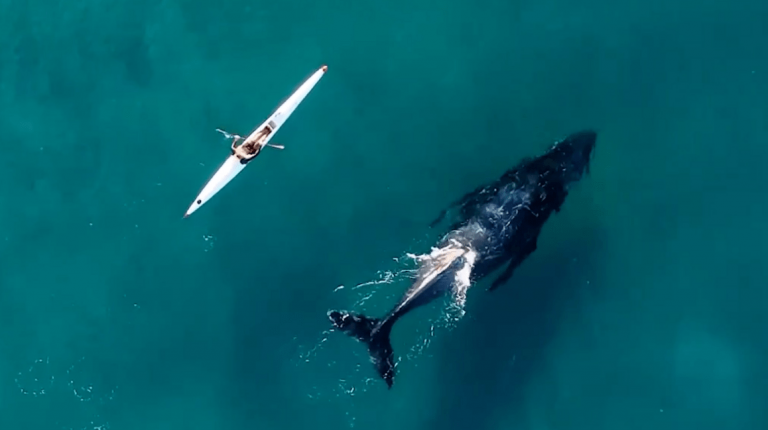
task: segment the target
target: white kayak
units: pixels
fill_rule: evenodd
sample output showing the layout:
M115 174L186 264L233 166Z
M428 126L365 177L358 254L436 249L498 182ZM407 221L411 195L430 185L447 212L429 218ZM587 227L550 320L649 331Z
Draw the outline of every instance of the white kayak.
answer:
M275 110L273 114L249 135L244 142L252 141L265 132L267 133L260 143L262 150L272 138L324 75L328 67L324 65L303 82L287 100ZM241 172L247 166L236 155L230 155L208 182L191 205L184 216L186 218L208 201Z

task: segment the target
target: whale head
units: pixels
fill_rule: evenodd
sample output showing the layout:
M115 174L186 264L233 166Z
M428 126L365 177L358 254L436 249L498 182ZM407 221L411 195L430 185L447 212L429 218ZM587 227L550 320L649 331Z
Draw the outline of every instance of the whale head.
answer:
M561 176L561 180L566 183L571 183L580 180L584 174L589 172L589 165L594 152L597 136L597 132L590 130L584 130L570 135L554 144L543 158L549 161L550 166Z

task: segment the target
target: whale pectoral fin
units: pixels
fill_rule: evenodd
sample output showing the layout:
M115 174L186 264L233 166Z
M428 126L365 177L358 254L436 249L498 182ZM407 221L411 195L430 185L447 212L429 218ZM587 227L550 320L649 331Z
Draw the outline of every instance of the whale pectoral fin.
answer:
M442 210L439 214L429 225L430 228L433 228L442 221L450 210L457 207L461 207L460 212L460 220L456 223L454 225L460 224L470 218L474 214L474 210L477 206L487 202L487 201L493 197L496 184L496 182L475 188L477 189L467 193L459 199L453 202L446 208Z
M516 268L529 256L537 249L537 240L535 239L531 241L510 260L503 273L496 278L488 289L488 291L492 291L505 284L512 276Z
M459 220L452 225L451 229L455 228L475 215L476 209L480 206L488 203L493 199L500 188L505 185L516 180L518 174L517 170L507 170L500 178L494 181L478 187L474 190L466 194L459 199L451 203L446 209L442 210L435 220L430 223L430 228L434 228L438 224L446 217L448 211L456 207L460 207L460 213Z
M447 213L448 209L443 209L439 214L434 220L430 222L429 227L433 228L442 221L445 217Z
M496 278L488 289L488 291L492 291L504 284L510 279L514 272L517 266L515 263L515 260L511 260L505 269L503 273Z

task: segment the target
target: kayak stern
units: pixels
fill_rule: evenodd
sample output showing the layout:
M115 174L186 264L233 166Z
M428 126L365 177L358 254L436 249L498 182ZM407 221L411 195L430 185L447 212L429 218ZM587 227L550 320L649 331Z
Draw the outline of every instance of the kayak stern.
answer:
M189 207L184 217L185 218L192 214L208 201L245 168L245 164L241 163L240 159L231 154L216 172Z

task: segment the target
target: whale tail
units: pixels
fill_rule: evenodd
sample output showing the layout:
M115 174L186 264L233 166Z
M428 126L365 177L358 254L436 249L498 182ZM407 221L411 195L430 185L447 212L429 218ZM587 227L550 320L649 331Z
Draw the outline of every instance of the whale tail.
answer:
M393 351L390 340L391 329L394 323L394 318L381 319L371 318L362 315L344 311L331 311L327 315L335 327L350 336L366 344L371 360L380 376L387 384L390 389L393 383L395 367Z

